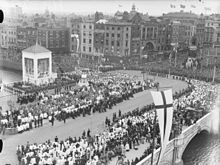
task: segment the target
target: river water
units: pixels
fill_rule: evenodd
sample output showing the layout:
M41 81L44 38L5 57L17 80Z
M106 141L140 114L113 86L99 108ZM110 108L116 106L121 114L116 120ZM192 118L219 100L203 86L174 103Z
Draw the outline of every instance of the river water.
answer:
M184 150L183 159L184 165L220 165L220 138L219 134L212 135L204 133L201 133L196 136L189 144L185 151ZM0 69L0 80L1 78L4 83L7 83L15 81L20 81L21 79L21 73L5 70ZM0 105L2 100L0 96Z
M207 133L200 133L202 134L198 134L189 144L183 154L183 159L184 165L219 165L220 163L220 146L219 135L211 135Z

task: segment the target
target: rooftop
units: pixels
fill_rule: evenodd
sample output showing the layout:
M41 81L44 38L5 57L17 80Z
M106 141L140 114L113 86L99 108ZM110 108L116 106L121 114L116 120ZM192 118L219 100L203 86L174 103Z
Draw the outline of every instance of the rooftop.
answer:
M51 51L47 49L44 47L43 47L36 43L36 45L34 45L23 50L25 52L34 53L38 53L51 52Z
M196 14L188 12L171 12L163 15L165 16L163 17L168 17L183 18L198 18L198 16Z

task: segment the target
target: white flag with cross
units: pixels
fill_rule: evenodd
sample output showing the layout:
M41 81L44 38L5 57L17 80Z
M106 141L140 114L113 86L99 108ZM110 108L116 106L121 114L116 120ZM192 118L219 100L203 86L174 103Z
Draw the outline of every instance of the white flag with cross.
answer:
M158 118L159 124L160 133L161 137L161 149L158 160L158 164L160 164L161 158L162 158L166 148L167 143L169 142L169 138L172 126L173 110L173 102L172 89L167 89L169 90L159 91L151 91L151 95L152 95L156 110Z

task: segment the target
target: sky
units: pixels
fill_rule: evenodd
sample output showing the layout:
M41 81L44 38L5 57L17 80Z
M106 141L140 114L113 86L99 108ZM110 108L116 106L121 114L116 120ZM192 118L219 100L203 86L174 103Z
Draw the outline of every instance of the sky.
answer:
M164 13L179 11L181 10L180 5L181 3L187 7L183 11L189 12L191 9L193 13L199 14L204 13L202 14L220 13L220 0L200 0L204 2L203 3L198 0L135 0L119 0L121 1L115 0L1 0L0 8L6 11L10 7L17 5L22 7L23 12L28 14L43 13L47 8L50 12L57 13L64 13L87 14L91 14L97 11L102 12L105 14L112 14L119 10L120 11L130 11L132 4L135 4L137 11L144 13L148 13L149 15L158 16ZM207 7L211 9L211 11L205 11L203 7ZM176 6L176 8L171 8L170 6L171 4ZM195 5L197 7L192 9L191 5Z

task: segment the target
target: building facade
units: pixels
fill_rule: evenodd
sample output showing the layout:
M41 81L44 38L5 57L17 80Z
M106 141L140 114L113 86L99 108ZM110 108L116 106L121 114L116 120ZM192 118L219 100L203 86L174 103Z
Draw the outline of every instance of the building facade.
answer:
M17 48L19 51L23 51L22 50L35 44L37 39L37 28L31 27L23 27L19 26L18 28L17 26Z
M82 19L80 18L69 18L67 22L67 26L70 30L70 46L69 46L71 54L75 54L80 52L81 38L81 27Z
M141 45L142 49L141 55L145 55L149 54L149 52L157 51L159 47L158 46L158 22L147 21L146 23L145 21L145 23L141 25L141 43L142 41Z
M104 47L105 31L105 22L98 21L100 22L96 22L94 26L94 53L97 54L103 55L104 51Z
M1 27L1 48L3 48L8 49L8 48L12 49L16 48L17 42L17 27L15 26L9 26L5 24L1 24L0 29Z
M131 23L118 22L112 21L113 22L108 22L105 24L104 51L104 55L107 56L113 56L126 57L130 56L131 34Z
M70 39L69 40L70 36L69 28L61 27L42 27L38 28L38 41L40 44L41 45L45 47L51 51L53 55L61 56L70 54L70 47L69 49L70 43L69 45Z
M81 25L81 33L80 31L81 39L81 53L82 57L86 57L93 56L94 52L94 21L87 20L87 21L82 22Z

